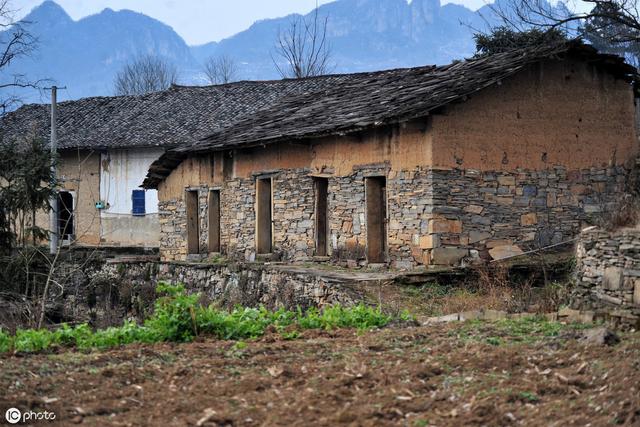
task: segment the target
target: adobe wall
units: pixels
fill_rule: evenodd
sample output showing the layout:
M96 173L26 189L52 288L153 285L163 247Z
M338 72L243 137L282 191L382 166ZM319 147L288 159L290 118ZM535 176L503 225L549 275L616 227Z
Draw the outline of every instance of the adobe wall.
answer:
M532 171L552 169L560 164L570 171L624 164L634 159L638 152L635 122L635 109L632 89L629 84L582 62L568 61L549 61L528 68L498 85L472 95L466 102L448 105L444 114L433 116L433 167L448 169L475 169L483 171L515 170L519 168Z
M58 163L58 176L60 185L64 190L73 192L74 196L75 224L75 235L78 243L89 245L100 245L100 213L95 207L95 202L99 200L100 190L100 154L88 151L70 150L61 153ZM49 230L49 212L42 212L37 215L36 221L40 227Z
M583 231L580 235L576 251L576 285L572 293L571 302L572 309L588 310L606 314L608 318L624 326L640 327L640 229L626 229L610 232L597 228L593 228Z

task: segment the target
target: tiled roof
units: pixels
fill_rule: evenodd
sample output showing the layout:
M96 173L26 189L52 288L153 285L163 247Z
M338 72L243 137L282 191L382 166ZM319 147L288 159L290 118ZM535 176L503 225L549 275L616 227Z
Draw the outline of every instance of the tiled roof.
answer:
M317 91L345 78L344 76L327 76L327 77L297 80L261 81L244 81L224 85L195 87L174 86L164 91L137 96L95 97L58 103L58 144L60 149L85 148L173 147L185 144L191 144L246 115L273 104L282 96ZM7 139L33 134L48 140L50 129L50 106L46 104L29 104L4 116L0 122L0 137Z
M224 127L195 143L187 144L169 151L153 164L143 185L147 188L154 188L189 154L264 145L282 141L301 140L336 134L344 134L422 117L447 104L465 100L469 95L496 84L533 63L547 59L573 57L596 64L616 76L631 82L637 77L635 68L625 63L623 58L613 55L598 54L597 50L578 41L573 41L556 45L517 50L455 62L444 66L430 66L345 75L334 84L323 87L317 91L283 97L248 116L244 116L230 126Z

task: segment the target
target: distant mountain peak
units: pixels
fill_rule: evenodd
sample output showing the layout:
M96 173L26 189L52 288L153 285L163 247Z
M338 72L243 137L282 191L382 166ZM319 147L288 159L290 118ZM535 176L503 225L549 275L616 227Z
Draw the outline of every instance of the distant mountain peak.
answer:
M31 11L23 20L28 22L32 22L36 23L41 22L45 22L50 24L59 23L57 24L72 22L72 19L62 7L52 0L47 0L42 3L31 10Z

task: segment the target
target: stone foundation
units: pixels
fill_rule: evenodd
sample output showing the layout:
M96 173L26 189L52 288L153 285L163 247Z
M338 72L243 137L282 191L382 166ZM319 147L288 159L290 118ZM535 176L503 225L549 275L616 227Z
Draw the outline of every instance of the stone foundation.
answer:
M624 192L628 171L622 166L573 171L558 166L542 171L517 170L504 172L482 172L477 170L417 168L413 170L393 171L388 163L355 167L352 175L332 176L330 170L325 171L328 178L329 254L335 261L351 261L350 265L366 265L366 218L365 179L369 176L386 176L387 216L387 260L390 266L399 269L411 269L421 265L456 265L469 259L497 258L570 240L584 227L609 208ZM306 261L315 255L314 181L309 169L288 169L272 172L274 257L285 261ZM221 189L221 250L228 258L249 261L255 260L255 178L229 179ZM162 235L161 240L161 256L165 261L186 259L186 213L182 199L160 202ZM200 246L206 249L207 231L207 187L200 187Z
M572 296L571 306L575 309L596 311L605 313L617 323L640 328L640 230L630 229L610 232L597 228L582 231L576 251L577 261L577 284Z

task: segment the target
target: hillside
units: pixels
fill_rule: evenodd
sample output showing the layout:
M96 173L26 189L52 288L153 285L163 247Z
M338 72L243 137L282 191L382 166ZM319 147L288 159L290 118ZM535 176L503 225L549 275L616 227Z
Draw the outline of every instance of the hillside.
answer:
M126 10L118 11L106 9L99 13L75 21L55 2L47 0L24 18L33 34L40 39L39 49L30 58L22 58L15 62L9 72L24 74L33 80L49 78L57 84L67 86L69 91L61 93L62 99L112 94L114 75L126 62L142 54L155 54L177 64L182 84L203 84L201 65L210 55L230 55L239 65L239 79L270 79L278 77L272 59L273 48L279 29L284 28L294 16L258 21L244 31L221 41L191 47L170 27L143 14ZM333 71L338 72L351 72L430 64L440 64L471 55L474 49L471 29L485 26L482 16L491 15L486 6L476 13L462 6L451 4L441 5L438 0L339 0L320 7L319 15L328 17L328 37L333 53ZM30 101L41 101L40 94L32 90L20 93Z

